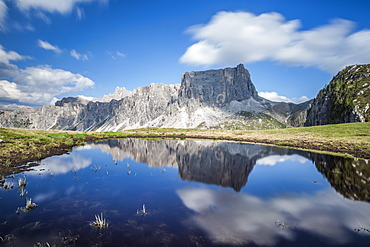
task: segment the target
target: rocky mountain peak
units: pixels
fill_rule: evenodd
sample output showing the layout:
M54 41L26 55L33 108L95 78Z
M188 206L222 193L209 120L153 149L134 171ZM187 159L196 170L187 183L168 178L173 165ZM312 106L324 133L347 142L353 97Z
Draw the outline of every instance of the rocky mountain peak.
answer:
M97 101L108 102L114 99L115 100L119 100L127 96L133 95L132 94L132 92L128 90L124 87L116 87L114 93L105 95L103 97L101 100L95 100Z
M235 68L228 68L215 70L199 71L189 71L182 75L181 86L179 93L179 98L183 97L186 98L192 98L211 106L223 106L233 101L242 101L250 98L259 99L258 94L251 80L248 70L244 68L244 65L240 64Z

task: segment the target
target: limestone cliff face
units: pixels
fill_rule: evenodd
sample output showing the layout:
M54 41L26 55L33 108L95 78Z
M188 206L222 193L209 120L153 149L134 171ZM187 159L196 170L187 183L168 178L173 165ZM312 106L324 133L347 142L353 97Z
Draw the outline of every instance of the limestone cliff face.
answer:
M260 97L251 81L249 72L241 64L234 68L193 72L186 72L182 78L181 85L150 84L150 86L137 88L131 92L123 88L117 88L114 94L108 95L102 99L94 99L90 101L79 98L65 98L57 102L55 106L46 106L36 109L31 108L14 111L0 111L0 126L7 127L38 129L117 131L128 129L149 127L196 128L256 129L280 128L290 126L298 126L303 123L305 107L296 107L292 104L272 102ZM303 114L303 118L296 118L293 122L289 117L298 114Z
M349 66L339 72L325 88L321 90L314 100L311 107L308 111L307 119L305 124L306 126L330 124L354 122L366 122L370 121L370 64L366 65L355 65Z
M224 106L233 101L243 101L252 98L259 99L258 94L251 80L249 72L248 72L241 63L235 68L230 68L215 70L193 72L195 71L186 72L182 77L182 82L179 97L184 98L194 99L211 106Z

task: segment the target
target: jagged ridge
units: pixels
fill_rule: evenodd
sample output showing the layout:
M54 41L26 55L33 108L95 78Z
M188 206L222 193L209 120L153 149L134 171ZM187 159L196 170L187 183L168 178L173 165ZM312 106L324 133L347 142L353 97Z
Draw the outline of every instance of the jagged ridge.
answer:
M116 94L110 95L107 99L87 101L85 99L67 98L57 102L55 106L46 106L36 109L22 109L11 112L2 112L0 116L0 125L4 127L11 127L39 129L80 130L111 131L146 127L205 128L255 129L268 128L278 128L290 126L301 126L305 121L306 111L309 104L304 104L300 106L290 103L272 102L259 96L250 78L249 72L241 64L234 68L193 72L186 72L182 77L181 85L150 84L150 86L137 88L133 92L117 89L122 98L117 100ZM108 99L112 99L108 102L104 102Z

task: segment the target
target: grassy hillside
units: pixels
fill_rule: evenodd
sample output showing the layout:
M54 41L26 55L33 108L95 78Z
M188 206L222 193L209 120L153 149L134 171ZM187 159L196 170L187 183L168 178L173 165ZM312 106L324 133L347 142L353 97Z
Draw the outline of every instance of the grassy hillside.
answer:
M51 155L64 153L74 146L83 144L88 141L92 141L113 138L124 138L131 137L142 138L201 139L236 141L268 144L288 147L329 152L370 159L370 123L352 123L350 124L342 124L270 130L260 130L256 131L246 130L213 130L191 129L171 129L151 128L123 131L125 132L108 132L102 133L94 132L50 131L15 129L0 128L0 166L10 168L25 162L38 160Z
M362 122L370 122L370 113L369 109L370 101L370 64L366 64L364 65L354 65L348 66L337 74L326 87L319 92L316 98L312 110L311 108L312 114L309 113L308 118L310 120L308 125L317 125L319 121L321 124L351 122L354 115L353 112L356 112L356 116L361 116ZM356 121L360 121L358 118Z

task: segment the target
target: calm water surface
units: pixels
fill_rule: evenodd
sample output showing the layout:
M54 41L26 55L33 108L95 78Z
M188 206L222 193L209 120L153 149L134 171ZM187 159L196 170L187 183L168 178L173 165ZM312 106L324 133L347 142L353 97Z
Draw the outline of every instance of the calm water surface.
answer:
M370 246L370 161L358 160L267 146L207 141L180 141L172 140L152 141L133 139L123 139L93 143L74 148L69 154L47 158L21 174L2 174L6 177L1 181L0 198L0 246L292 246ZM109 224L108 228L98 229L92 225L96 215L102 214ZM26 200L31 198L38 207L25 209ZM24 197L17 181L25 178L28 184L23 188ZM142 212L144 204L147 213Z

